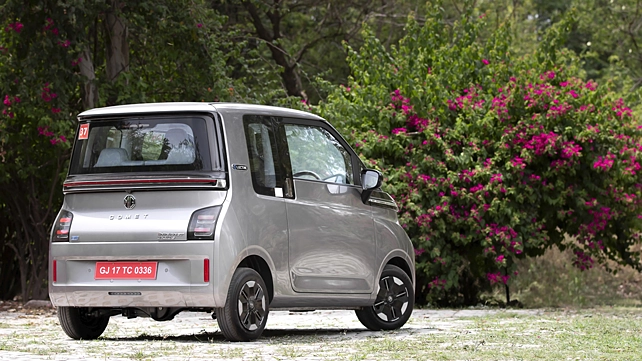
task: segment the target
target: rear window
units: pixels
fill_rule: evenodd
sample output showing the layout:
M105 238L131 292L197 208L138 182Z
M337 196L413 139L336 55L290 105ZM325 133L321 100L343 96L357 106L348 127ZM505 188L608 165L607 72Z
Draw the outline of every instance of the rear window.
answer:
M145 117L111 120L99 120L81 124L71 161L70 174L115 173L127 172L212 170L207 135L205 118L199 117Z

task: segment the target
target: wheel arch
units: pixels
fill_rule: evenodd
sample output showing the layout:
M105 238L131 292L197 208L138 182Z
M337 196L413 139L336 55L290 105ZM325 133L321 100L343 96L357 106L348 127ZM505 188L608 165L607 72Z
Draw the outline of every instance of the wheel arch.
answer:
M381 264L377 277L379 279L386 265L390 264L398 267L402 269L408 276L412 282L414 288L416 287L415 270L415 266L414 259L411 259L407 253L402 250L398 249L390 252L384 257L384 260Z
M388 260L387 264L393 265L398 267L402 269L408 276L413 282L413 286L414 284L414 272L412 272L410 267L406 261L400 257L396 256Z
M237 268L242 267L249 268L255 270L261 277L265 283L265 285L267 288L269 301L271 302L274 296L274 283L271 269L266 260L262 257L256 254L252 254L247 256L241 260L237 267Z

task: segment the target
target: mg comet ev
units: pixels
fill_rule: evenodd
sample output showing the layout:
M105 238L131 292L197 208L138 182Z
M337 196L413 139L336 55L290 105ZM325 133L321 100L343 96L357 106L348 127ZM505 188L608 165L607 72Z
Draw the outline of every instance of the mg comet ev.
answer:
M65 199L51 232L49 286L51 302L57 307L60 323L67 336L76 339L95 339L103 333L111 316L148 317L158 321L170 320L181 311L211 312L226 339L237 341L255 340L264 331L270 310L354 309L360 322L370 330L394 330L404 325L412 313L414 297L414 252L410 240L397 221L397 206L390 196L381 190L382 174L364 166L354 151L327 121L309 113L282 108L228 103L163 103L120 106L89 110L79 115L79 124L68 175L63 186Z

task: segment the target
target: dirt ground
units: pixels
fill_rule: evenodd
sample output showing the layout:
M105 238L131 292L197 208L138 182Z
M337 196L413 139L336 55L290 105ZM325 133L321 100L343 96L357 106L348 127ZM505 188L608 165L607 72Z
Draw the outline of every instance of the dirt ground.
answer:
M282 311L270 312L266 330L259 340L248 343L232 343L225 340L220 332L216 323L209 314L184 312L171 321L157 322L146 318L128 319L118 316L112 318L106 331L98 341L75 341L67 337L59 326L57 317L53 308L24 309L16 302L2 302L0 306L0 360L217 360L293 360L380 359L375 355L368 356L367 349L374 349L383 342L400 345L428 334L455 332L469 321L470 317L490 315L508 311L483 309L449 310L415 310L409 322L400 330L389 332L374 332L366 330L359 322L353 311L319 311L300 313ZM530 310L511 310L512 313L532 315L542 311ZM397 358L403 359L403 352Z

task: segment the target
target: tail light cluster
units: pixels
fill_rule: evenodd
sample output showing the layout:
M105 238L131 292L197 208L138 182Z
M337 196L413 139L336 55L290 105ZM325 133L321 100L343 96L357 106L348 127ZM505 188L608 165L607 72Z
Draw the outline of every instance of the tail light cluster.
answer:
M214 239L214 232L217 219L221 209L220 205L215 207L205 208L197 211L192 214L188 227L187 234L187 240L210 240Z
M54 225L52 237L52 242L68 242L70 229L73 218L73 215L70 211L62 210L58 216Z

